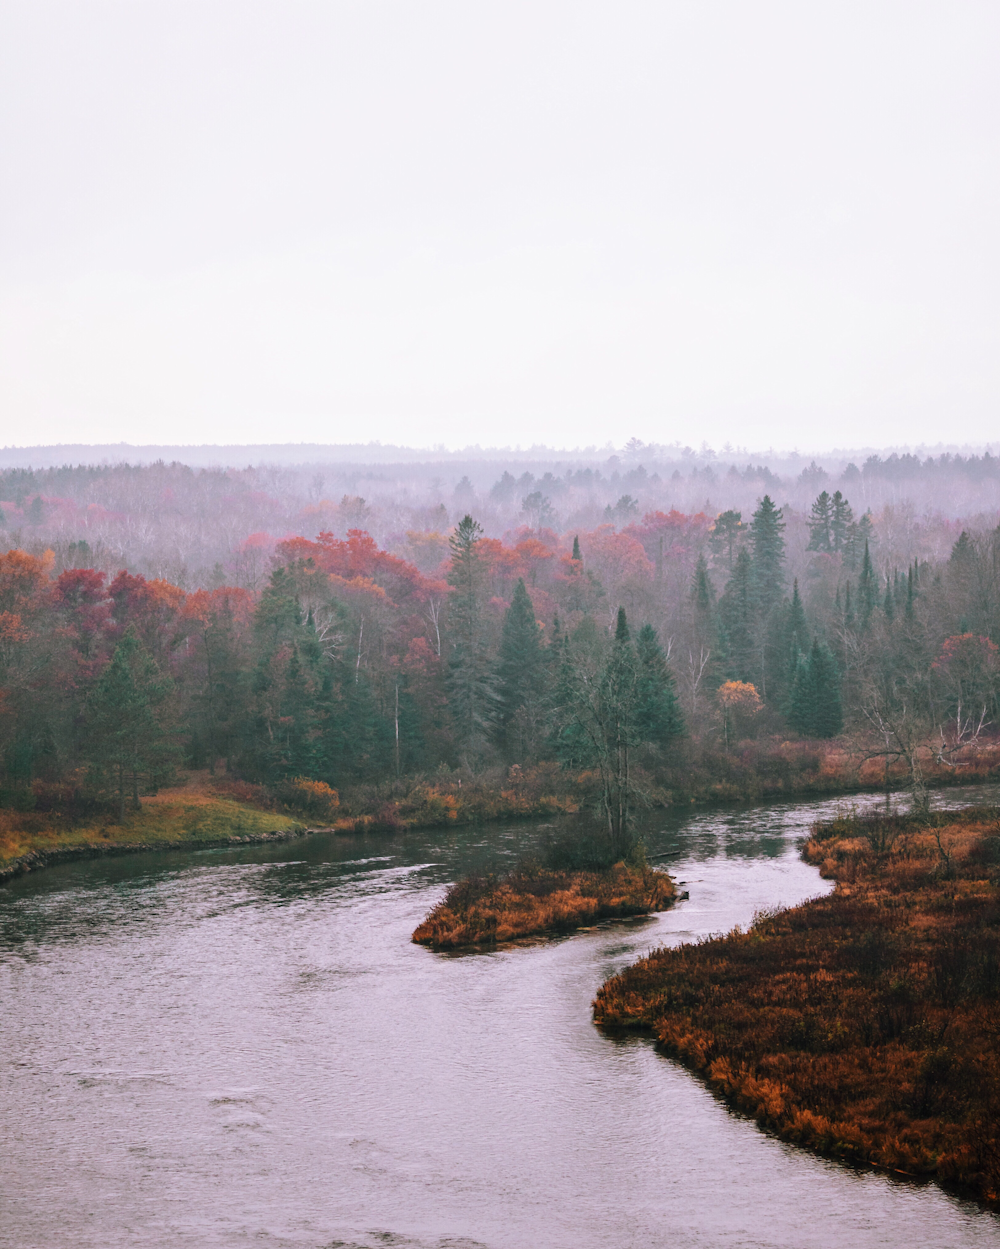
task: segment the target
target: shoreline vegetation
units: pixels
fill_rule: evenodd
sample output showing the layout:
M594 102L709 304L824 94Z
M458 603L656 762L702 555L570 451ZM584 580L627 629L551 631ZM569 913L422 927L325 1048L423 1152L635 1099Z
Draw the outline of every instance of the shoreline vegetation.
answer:
M1000 808L974 807L953 813L851 815L816 824L802 854L837 884L833 893L788 910L758 915L749 929L690 945L659 949L603 984L594 1003L595 1022L610 1031L637 1030L654 1036L664 1051L700 1075L717 1094L781 1138L826 1155L959 1187L996 1209L1000 1200Z
M576 815L597 805L600 787L598 774L546 762L530 767L492 768L476 774L466 769L349 788L342 795L323 783L302 778L271 787L200 770L180 774L177 783L141 800L141 807L122 817L109 806L86 798L85 786L37 782L21 796L20 809L0 808L0 882L55 862L136 851L266 841L318 830L347 834L404 832L415 828L442 828L508 820ZM906 788L910 778L905 763L865 758L842 741L784 741L777 738L736 743L729 753L691 756L673 783L659 784L636 769L636 786L653 810L685 805L804 799ZM979 742L948 766L924 769L927 784L940 787L1000 781L1000 743Z
M524 862L503 875L469 876L452 885L444 899L413 932L412 941L438 951L490 947L526 936L563 934L608 919L636 917L667 909L677 897L672 878L641 863L618 862L608 866L585 868L547 868Z

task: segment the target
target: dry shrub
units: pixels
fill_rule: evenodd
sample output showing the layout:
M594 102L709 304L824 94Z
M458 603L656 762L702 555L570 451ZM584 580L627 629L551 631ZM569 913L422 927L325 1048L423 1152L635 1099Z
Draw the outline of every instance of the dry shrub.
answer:
M339 792L323 781L300 777L281 782L275 789L275 795L285 809L302 814L308 818L329 823L335 818L339 803Z

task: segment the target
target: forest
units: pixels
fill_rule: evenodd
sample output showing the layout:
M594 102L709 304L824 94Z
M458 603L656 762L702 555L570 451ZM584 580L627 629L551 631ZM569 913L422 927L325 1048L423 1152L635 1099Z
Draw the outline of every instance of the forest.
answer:
M667 489L657 472L569 468L560 479L502 475L479 494L464 474L449 501L396 514L408 528L387 536L386 515L355 495L328 506L315 480L316 502L297 514L298 533L238 538L261 503L242 472L165 465L3 471L0 502L10 544L0 561L0 804L15 812L102 802L121 817L182 769L200 769L262 794L339 794L342 812L392 821L448 819L477 792L506 796L491 813L594 806L614 837L622 837L637 808L674 801L907 783L921 806L932 783L990 775L1000 759L995 729L1000 677L1000 537L995 508L954 519L902 497L873 510L874 482L965 478L974 501L997 484L997 461L989 456L847 466L837 478L813 462L790 484L767 469L689 469L700 489L709 471L729 506L715 512L645 505ZM193 583L180 522L203 534L200 560L229 524L229 552ZM132 532L139 567L116 567L109 533ZM125 489L116 512L85 501L88 489ZM565 527L556 508L586 489L591 495L570 517L591 523ZM178 579L152 574L170 542L177 544Z

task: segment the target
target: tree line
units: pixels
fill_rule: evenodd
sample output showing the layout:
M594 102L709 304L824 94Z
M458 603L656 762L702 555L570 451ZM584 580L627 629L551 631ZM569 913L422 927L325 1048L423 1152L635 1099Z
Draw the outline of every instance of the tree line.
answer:
M917 780L933 738L939 761L990 731L997 713L1000 529L961 533L946 560L880 568L877 531L868 513L856 518L843 494L822 491L812 506L806 584L788 583L784 512L765 494L746 524L738 511L707 519L664 512L562 539L546 530L522 531L512 544L488 538L470 514L451 531L444 561L429 573L386 551L361 529L281 543L261 591L225 586L188 593L164 580L84 568L53 569L50 558L12 549L0 557L0 803L29 805L39 785L64 785L108 798L121 814L179 766L218 769L267 786L302 776L338 787L460 768L531 765L546 759L597 778L605 819L614 835L625 835L638 775L668 775L702 751L731 752L746 738L770 735L828 739L846 731L880 757L903 760Z

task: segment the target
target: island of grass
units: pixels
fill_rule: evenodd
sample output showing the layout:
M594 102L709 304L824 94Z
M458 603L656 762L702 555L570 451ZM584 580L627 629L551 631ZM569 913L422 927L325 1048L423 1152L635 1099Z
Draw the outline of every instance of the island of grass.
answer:
M565 845L549 855L548 864L524 859L509 873L466 877L452 886L443 900L414 931L412 941L440 950L488 946L532 935L565 933L606 919L634 917L668 909L677 894L671 877L647 866L640 847L632 847L624 859L604 853L568 853Z
M838 884L832 894L787 911L759 917L748 931L653 953L603 985L594 1004L596 1021L605 1027L647 1030L673 1056L701 1074L725 1099L783 1138L813 1149L915 1176L929 1176L969 1189L990 1205L1000 1204L1000 812L977 808L937 815L849 817L816 826L803 854Z

